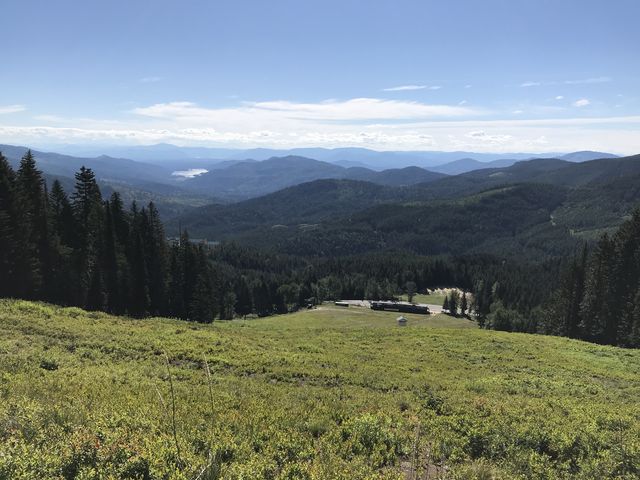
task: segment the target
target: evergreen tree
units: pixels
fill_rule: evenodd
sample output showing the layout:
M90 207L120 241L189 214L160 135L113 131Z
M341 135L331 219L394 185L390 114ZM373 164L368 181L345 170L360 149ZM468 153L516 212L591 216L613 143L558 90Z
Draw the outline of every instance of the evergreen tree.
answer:
M236 289L236 299L235 310L238 315L244 317L252 312L253 308L250 290L245 277L242 275L237 283Z
M236 299L236 294L232 291L228 291L223 294L222 299L221 311L220 316L222 319L229 320L233 319L235 314L235 310L234 310L237 298Z
M102 269L104 272L103 279L105 284L104 288L106 295L106 302L108 311L118 314L125 313L125 309L122 286L122 276L120 271L119 252L114 223L111 204L108 200L104 206L105 219L103 233L104 237L102 242L103 248Z
M53 231L57 234L62 244L68 246L74 245L73 237L75 234L75 225L72 208L68 198L60 182L56 179L53 183L49 196L49 209L51 216L51 222Z
M583 298L580 309L581 325L580 323L581 338L596 342L603 342L605 338L605 330L610 313L609 308L614 298L610 295L611 277L609 259L613 258L614 252L614 245L606 233L600 240L594 252L591 260Z
M457 291L456 290L452 290L449 296L449 310L451 315L456 316L457 316L458 312L458 305L459 295Z
M169 258L169 266L167 304L167 308L169 315L181 318L185 318L186 312L183 287L184 283L184 275L182 257L181 247L179 243L175 243L170 247Z
M449 299L447 295L445 295L445 296L442 307L443 310L448 312L450 309Z
M194 290L191 296L191 300L189 306L189 320L190 320L202 323L209 323L213 322L216 313L215 306L212 296L212 290L209 277L203 272L198 275Z
M149 302L149 310L152 315L158 315L166 310L166 295L167 285L166 281L167 273L167 258L166 241L163 227L157 210L152 202L148 204L148 209L143 209L141 213L141 232L145 249L145 260L148 276Z
M20 222L16 227L20 240L18 244L16 274L17 289L21 296L29 298L38 298L41 293L43 278L43 263L46 259L47 232L46 227L47 222L44 183L42 173L36 168L35 159L29 149L21 160L16 179L18 203L20 208Z
M139 231L134 231L132 234L133 247L130 256L132 280L130 300L129 301L129 311L133 317L142 317L148 315L149 311L149 303L148 274L145 259L144 244Z
M76 230L74 241L75 275L77 279L75 293L76 301L81 305L86 304L88 290L95 280L93 271L98 262L103 215L101 194L92 169L83 167L75 174L75 190L72 196L72 208L74 215Z
M415 282L413 281L407 281L405 285L406 295L407 293L408 302L413 302L413 299L417 291L417 287Z
M466 314L468 307L467 295L464 291L461 297L460 309L460 313L462 316L466 316Z
M0 152L0 272L4 272L0 276L0 296L12 296L18 293L15 288L15 279L17 275L16 269L17 269L16 259L18 252L18 243L20 239L17 234L17 201L15 189L15 173L4 156Z

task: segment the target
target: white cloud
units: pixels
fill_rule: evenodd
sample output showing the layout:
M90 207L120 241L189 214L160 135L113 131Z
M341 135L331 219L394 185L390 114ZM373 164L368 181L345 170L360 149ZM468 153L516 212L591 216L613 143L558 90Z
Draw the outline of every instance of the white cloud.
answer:
M511 113L518 115L524 113L524 111L522 110L515 110Z
M147 76L149 77L144 77L139 79L139 82L142 83L154 83L158 82L162 80L161 77L155 76Z
M536 81L530 81L524 82L519 86L523 87L546 86L561 85L561 84L568 85L593 84L611 82L613 79L610 77L601 76L603 77L597 77L573 80L555 81L540 82Z
M560 95L559 95L555 97L555 100L563 100L564 98L564 96Z
M480 142L485 144L496 145L500 145L508 142L514 138L510 135L498 134L488 134L484 131L481 130L477 131L472 131L465 134L465 137L469 138L474 142Z
M428 85L405 85L401 86L391 87L383 89L383 91L391 91L389 92L398 91L409 91L426 89Z
M604 76L600 77L590 78L575 80L567 80L563 82L568 85L585 84L591 84L611 82L612 78Z
M21 112L26 110L26 108L24 105L20 105L14 104L16 105L12 105L0 106L0 114L8 114Z
M10 126L0 124L0 143L19 144L93 143L108 144L151 144L165 142L183 145L221 146L241 148L261 147L274 148L291 148L303 146L334 147L360 146L377 150L462 150L484 152L508 152L523 151L534 152L590 150L609 151L616 153L640 153L639 116L518 119L483 120L466 118L457 120L418 120L410 122L303 122L294 120L280 124L262 125L262 121L255 123L235 123L217 127L193 124L188 121L170 122L164 119L131 117L127 122L97 121L77 123L84 127Z
M591 103L590 102L588 99L584 98L578 100L573 103L573 106L578 107L582 107L587 106Z
M468 89L472 87L472 85L468 84L463 88Z
M303 121L337 122L356 121L392 120L401 121L445 117L468 116L479 115L480 111L460 106L426 104L418 102L389 100L370 98L356 98L344 101L330 100L317 103L298 103L286 101L246 102L239 107L218 109L201 107L191 102L174 102L158 104L134 109L132 113L142 116L160 119L167 119L179 122L189 122L194 124L221 127L238 122L262 123L264 127L269 125Z
M398 91L410 91L427 89L430 90L438 90L443 87L436 85L432 86L424 85L402 85L404 86L399 86L387 88L383 89L383 91L391 92Z
M458 103L459 107L460 106L464 105L468 103L467 100L463 100L459 102Z
M284 101L241 102L226 108L208 108L186 101L152 104L126 111L119 119L61 118L51 115L41 115L35 118L43 123L29 126L0 122L0 143L53 145L57 143L148 144L165 142L180 145L224 146L240 148L263 147L271 148L360 146L377 150L466 150L484 152L605 150L620 153L640 152L640 115L592 118L576 115L574 119L565 116L575 109L561 108L561 104L538 106L517 105L501 112L483 110L467 105L433 105L429 103L371 98L356 98L308 103ZM523 109L527 114L517 116L515 108Z

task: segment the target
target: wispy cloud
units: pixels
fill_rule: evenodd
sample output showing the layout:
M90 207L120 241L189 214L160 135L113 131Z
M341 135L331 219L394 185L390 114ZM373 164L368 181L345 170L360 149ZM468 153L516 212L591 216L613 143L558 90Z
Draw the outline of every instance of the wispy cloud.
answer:
M149 77L144 77L139 79L139 82L142 83L154 83L158 82L162 80L161 77L155 76L147 76Z
M12 105L0 106L0 114L8 114L21 112L26 110L26 106L16 104Z
M242 120L254 123L264 120L266 126L272 124L281 124L285 121L323 121L333 122L390 120L399 121L447 117L457 117L479 115L482 111L460 106L427 104L419 102L401 101L372 98L357 98L343 101L329 100L317 103L300 103L285 101L245 102L240 107L219 109L201 107L191 102L177 102L163 103L134 109L132 113L147 117L187 121L194 123L220 126Z
M404 91L425 90L423 89L432 90L438 90L443 87L436 85L431 86L427 85L403 85L401 86L391 87L383 89L383 91L391 92L400 91Z
M585 84L591 84L604 83L611 82L612 78L604 76L600 77L597 77L584 79L574 80L568 80L564 81L564 84L570 85Z
M578 100L573 103L573 106L578 107L582 107L590 105L590 101L588 99L584 98Z
M521 87L553 86L554 85L569 85L592 84L605 83L613 81L612 77L602 76L600 77L596 77L581 79L572 80L556 81L538 82L540 81L527 81L520 84Z
M186 121L177 123L148 117L137 122L128 121L111 126L107 123L93 126L83 123L83 128L0 125L0 143L28 144L33 142L62 143L84 143L97 142L115 144L149 144L166 142L182 145L213 145L241 148L259 147L286 148L305 146L332 147L359 146L380 150L408 150L433 149L453 151L503 152L526 151L535 152L589 150L613 150L618 153L631 153L640 151L640 139L636 133L640 127L640 116L617 117L539 118L535 119L507 118L496 120L480 120L472 119L415 121L411 123L384 122L363 124L357 123L340 123L294 122L284 125L272 124L266 129L259 123L246 123L230 125L225 123L225 128L199 126Z
M564 98L564 96L560 95L559 95L555 97L555 100L563 100Z

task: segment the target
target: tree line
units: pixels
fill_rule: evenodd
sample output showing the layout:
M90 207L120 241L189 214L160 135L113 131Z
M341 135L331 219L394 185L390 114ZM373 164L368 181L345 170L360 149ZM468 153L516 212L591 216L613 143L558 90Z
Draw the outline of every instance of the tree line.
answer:
M190 243L185 232L177 242L167 243L158 212L152 202L141 209L134 203L126 210L119 194L115 191L107 201L103 199L92 169L83 167L75 174L75 189L69 197L57 180L53 182L49 192L41 171L37 169L33 154L29 150L21 160L17 171L13 170L6 159L0 153L0 269L3 273L0 278L0 296L33 299L139 317L154 315L163 315L205 321L214 317L220 307L216 293L216 278L207 260L204 246Z
M545 322L542 326L541 332L585 340L598 343L631 347L640 347L640 209L636 209L629 220L622 224L614 235L604 234L590 253L586 247L575 257L563 273L561 285L555 293L545 316Z

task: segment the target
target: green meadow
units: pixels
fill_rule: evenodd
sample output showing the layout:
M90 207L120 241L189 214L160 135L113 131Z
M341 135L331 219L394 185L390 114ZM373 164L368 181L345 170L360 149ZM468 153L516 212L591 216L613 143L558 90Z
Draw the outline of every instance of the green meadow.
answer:
M480 330L471 321L441 315L430 317L408 315L407 327L396 326L396 314L326 305L314 310L260 319L202 324L159 318L139 320L27 301L0 300L0 479L492 479L637 479L640 475L640 351L595 345L571 339Z

